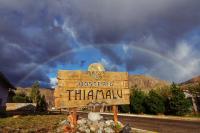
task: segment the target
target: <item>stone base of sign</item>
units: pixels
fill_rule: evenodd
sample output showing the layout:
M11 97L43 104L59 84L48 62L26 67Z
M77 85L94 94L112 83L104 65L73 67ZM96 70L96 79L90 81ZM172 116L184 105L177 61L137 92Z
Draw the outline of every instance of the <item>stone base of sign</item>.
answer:
M116 124L113 120L107 120L103 119L103 117L99 114L101 113L91 112L88 114L88 118L79 118L77 121L76 130L73 129L75 128L71 128L71 125L69 120L64 120L59 123L59 127L57 128L57 132L81 132L88 133L92 132L105 133L117 133L121 132L132 133L153 133L153 132L145 130L140 129L132 128L131 127L127 125L124 125L120 122L118 120Z

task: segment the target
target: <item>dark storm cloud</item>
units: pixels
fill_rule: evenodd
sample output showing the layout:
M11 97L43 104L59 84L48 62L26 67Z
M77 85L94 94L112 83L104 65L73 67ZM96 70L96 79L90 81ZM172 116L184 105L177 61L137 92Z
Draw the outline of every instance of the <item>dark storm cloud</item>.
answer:
M1 52L0 61L1 65L0 70L7 75L10 80L15 84L22 83L19 85L30 85L36 80L43 82L49 83L49 77L47 77L47 72L48 74L50 68L54 66L60 62L66 62L71 59L70 55L63 56L66 58L60 58L52 62L48 62L49 60L58 55L71 49L68 44L67 35L63 33L62 29L54 26L53 22L57 12L52 12L54 11L48 9L52 4L48 1L28 1L24 0L20 1L14 0L10 0L6 1L2 0L0 2L0 18L1 16L0 25L0 47L1 45L0 54ZM43 64L47 65L43 63L48 63L48 67L43 67L37 70L37 67ZM30 75L29 75L32 71L36 71ZM22 80L26 77L25 81Z
M196 28L200 26L200 0L122 0L47 0L0 0L0 51L1 55L0 60L1 65L0 70L9 76L13 83L17 83L24 79L33 69L63 52L68 51L75 47L70 42L74 39L79 42L83 46L91 43L95 48L99 48L101 52L109 57L113 64L119 65L124 63L129 71L143 67L151 71L151 74L164 78L169 79L169 69L163 69L162 74L155 73L153 68L160 65L160 59L153 54L151 52L167 58L171 58L180 65L185 64L185 55L181 54L184 58L180 57L176 60L176 51L180 52L186 50L196 51L198 53L198 49L192 50L195 48L191 46L189 41L187 45L180 43L185 36L191 32ZM50 82L46 74L50 71L49 70L61 62L73 62L73 57L69 55L51 62L48 62L46 66L36 71L29 76L26 83L29 83L35 80L39 80L45 82ZM123 59L123 49L119 52L114 51L115 46L122 43L127 45L130 57ZM190 55L188 52L188 59L192 58L190 64L194 64L194 60L198 58L200 54ZM189 67L195 68L188 75L192 75L199 70L197 64ZM142 54L140 50L132 49L132 46L140 47L146 51L152 51ZM176 71L179 68L170 69L172 74L176 72L176 76L183 71ZM179 45L184 45L185 49L178 48ZM172 78L175 80L182 77L180 76ZM109 43L108 47L104 46Z

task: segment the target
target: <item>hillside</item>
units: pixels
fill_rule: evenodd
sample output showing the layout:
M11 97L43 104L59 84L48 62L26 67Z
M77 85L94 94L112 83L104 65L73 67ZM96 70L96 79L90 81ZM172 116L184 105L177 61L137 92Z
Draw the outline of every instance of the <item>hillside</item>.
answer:
M182 85L193 84L200 83L200 76L196 76L198 77L195 77L180 84Z
M50 107L54 106L54 90L53 89L41 88L40 87L40 92L43 96L44 94L47 102ZM18 93L19 92L23 92L28 95L30 95L31 89L30 87L25 88L19 87L18 86L16 92Z
M160 88L165 87L170 85L170 83L166 81L158 79L154 77L143 75L129 75L129 88L137 86L137 87L146 92L147 92L152 89Z
M196 76L198 77L195 77L186 81L182 83L180 83L180 85L182 89L186 89L190 86L195 86L199 84L200 84L200 76Z

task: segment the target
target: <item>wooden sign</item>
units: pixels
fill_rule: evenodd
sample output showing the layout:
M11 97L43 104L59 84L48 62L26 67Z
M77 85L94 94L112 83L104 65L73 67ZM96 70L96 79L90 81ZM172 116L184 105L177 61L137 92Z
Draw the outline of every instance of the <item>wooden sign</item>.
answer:
M128 87L128 73L126 72L115 72L93 71L76 71L60 70L58 73L58 85L54 92L55 100L55 107L58 108L68 108L79 107L97 105L114 105L129 104L129 99L130 93Z

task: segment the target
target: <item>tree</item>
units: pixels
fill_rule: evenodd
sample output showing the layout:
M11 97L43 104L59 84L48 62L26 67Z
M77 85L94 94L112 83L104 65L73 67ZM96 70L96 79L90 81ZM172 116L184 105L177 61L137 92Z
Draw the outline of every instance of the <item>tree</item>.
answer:
M28 96L27 97L25 93L21 92L20 93L16 93L14 97L13 95L12 101L15 103L30 103L31 101L29 97Z
M32 86L31 92L30 95L31 99L33 103L37 103L38 100L40 95L40 91L39 90L40 86L38 81L36 81Z
M143 106L145 97L144 91L143 93L140 89L134 89L132 92L130 102L130 109L131 113L142 113L145 111L144 104Z
M156 93L164 98L164 100L168 98L170 95L171 97L171 93L170 86L164 86L166 87L158 88L155 90Z
M145 108L145 113L150 114L155 114L164 113L165 109L165 107L164 100L162 96L156 93L156 91L152 90L151 90L148 95L145 99L145 104L144 102Z
M168 114L181 116L186 114L190 112L191 111L190 109L192 104L191 104L190 100L186 98L184 92L183 94L183 90L182 92L179 86L178 86L174 83L173 83L170 88L171 92L171 96L168 99L167 106L168 104L167 108L167 112Z
M13 97L16 95L14 91L10 89L8 93L8 97L7 101L8 103L12 103L13 101Z
M47 103L44 95L42 95L42 98L40 94L37 100L36 109L36 111L41 112L46 112L47 110Z
M126 113L130 112L130 106L128 105L119 105L118 108L121 113Z

